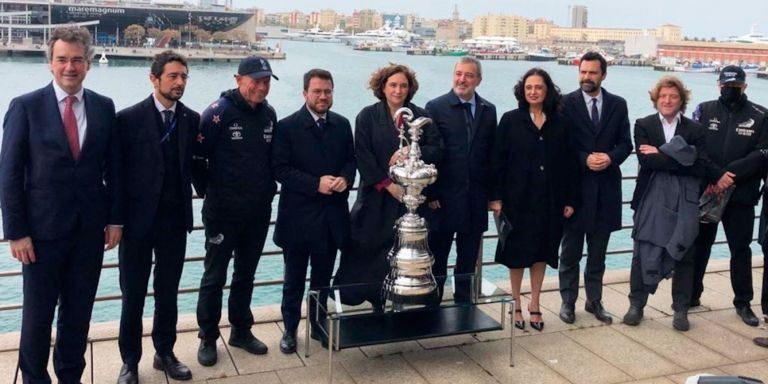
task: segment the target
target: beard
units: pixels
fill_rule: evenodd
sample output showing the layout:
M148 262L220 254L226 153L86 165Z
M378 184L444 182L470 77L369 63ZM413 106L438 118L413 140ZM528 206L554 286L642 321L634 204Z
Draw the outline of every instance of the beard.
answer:
M160 94L167 99L173 101L178 101L183 96L184 90L184 89L177 90L179 89L177 89L175 93L174 90L173 90L166 92L162 92L161 90Z
M600 87L595 83L589 80L584 80L580 82L580 86L581 90L587 93L591 93L597 91Z

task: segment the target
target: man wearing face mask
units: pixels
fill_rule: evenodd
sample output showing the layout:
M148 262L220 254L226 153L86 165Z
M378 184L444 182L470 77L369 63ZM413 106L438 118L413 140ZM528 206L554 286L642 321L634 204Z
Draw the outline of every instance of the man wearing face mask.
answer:
M708 187L717 192L735 186L722 217L726 237L731 255L730 265L732 286L734 293L733 303L739 316L747 325L756 326L760 323L750 307L753 296L750 244L752 240L756 205L760 195L760 180L765 172L765 152L768 147L768 120L765 108L749 101L745 93L746 88L745 73L740 67L731 65L723 68L719 76L719 86L721 95L718 99L699 104L692 117L703 125L706 137L706 150L712 164L707 170L707 179L719 181ZM701 223L698 237L694 245L695 273L690 307L701 305L700 297L703 291L703 278L718 227L718 223Z

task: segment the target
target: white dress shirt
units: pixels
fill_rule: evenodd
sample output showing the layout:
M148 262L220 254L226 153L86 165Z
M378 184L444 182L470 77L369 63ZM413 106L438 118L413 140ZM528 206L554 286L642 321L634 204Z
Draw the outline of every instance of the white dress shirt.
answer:
M676 129L681 119L681 113L679 111L671 123L667 121L667 119L659 113L659 117L661 121L664 133L666 143L669 143L672 138L674 137Z
M85 105L83 97L84 92L84 88L81 88L74 96L76 97L76 101L73 105L73 110L76 118L77 124L79 144L80 148L82 149L86 133L87 123L85 109ZM56 97L62 121L64 121L64 114L66 107L66 99L69 94L59 87L57 83L54 81L52 82Z
M474 118L476 114L475 112L476 110L476 98L474 94L473 94L472 98L468 100L465 100L460 97L458 97L461 103L470 103L472 116Z
M602 117L602 112L603 96L601 90L596 97L591 96L582 90L582 93L587 109L588 114L591 118L592 104L592 99L595 98L597 99L598 118ZM600 119L597 120L601 121Z
M318 115L313 111L305 104L305 107L309 112L313 118L316 124L319 119L322 118L327 122L327 113L321 114L323 115Z
M175 100L171 107L167 108L164 106L162 104L157 98L155 94L153 92L153 97L155 105L157 109L160 113L163 120L166 116L162 113L166 110L171 110L174 114L171 116L175 116L176 108L177 104Z

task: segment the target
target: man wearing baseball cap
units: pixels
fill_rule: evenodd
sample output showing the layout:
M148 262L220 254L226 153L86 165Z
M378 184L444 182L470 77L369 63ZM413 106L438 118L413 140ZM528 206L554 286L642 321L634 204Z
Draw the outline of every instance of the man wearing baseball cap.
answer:
M765 175L766 153L768 146L768 121L765 108L749 101L745 93L747 87L745 73L739 66L729 65L722 69L719 75L720 98L700 104L693 113L693 118L703 125L706 137L706 150L711 162L706 179L719 181L707 187L716 192L722 192L733 186L733 190L722 217L723 226L731 256L730 262L731 282L734 293L733 303L740 318L749 326L756 326L760 323L750 307L753 294L750 244L752 240L756 205L760 196L760 180ZM703 279L713 243L717 234L718 223L701 223L694 251L695 271L691 307L701 305L701 295L703 291Z
M220 337L219 322L221 315L223 288L226 282L229 262L234 257L234 268L228 300L228 318L231 326L228 344L258 355L267 353L267 346L251 334L251 327L254 322L250 307L253 290L254 275L264 246L271 215L271 204L277 187L270 170L271 141L277 120L275 111L267 102L271 79L278 79L272 72L270 64L266 59L253 56L242 60L235 75L237 87L222 93L220 97L205 109L201 117L200 130L194 153L208 160L208 180L202 214L206 239L206 252L197 308L200 344L198 351L198 360L201 365L210 366L217 362L216 339Z

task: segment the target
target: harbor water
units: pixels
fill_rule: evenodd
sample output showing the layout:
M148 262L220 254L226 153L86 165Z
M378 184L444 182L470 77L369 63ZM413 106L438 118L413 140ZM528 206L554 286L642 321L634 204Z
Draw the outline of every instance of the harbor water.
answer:
M268 99L276 110L279 118L287 116L302 106L302 74L313 67L329 69L335 77L334 110L354 122L356 114L365 106L377 102L366 85L370 73L389 62L405 63L416 71L420 87L413 101L422 106L429 100L450 90L455 57L411 56L396 52L360 52L340 44L279 41L288 59L272 61L273 72L281 79L273 82ZM500 115L517 107L511 88L525 71L534 66L545 68L565 94L577 88L577 68L552 62L540 63L521 61L483 61L483 80L477 92L495 104ZM86 87L112 98L118 110L133 105L149 95L152 88L148 79L149 61L111 61L105 66L94 63L85 82ZM654 112L647 91L663 73L648 68L614 66L609 68L604 88L627 99L631 125L636 119ZM10 100L17 95L42 87L52 80L44 58L0 58L0 114L4 116ZM190 79L182 102L200 112L223 91L235 86L233 75L237 69L237 63L190 63ZM678 73L692 92L687 117L697 103L718 97L716 74L698 74ZM21 276L0 278L0 306L21 303ZM282 279L282 256L262 256L256 275L258 281ZM93 322L119 320L120 300L97 302L93 314ZM252 305L256 306L280 303L282 287L273 285L255 288ZM747 93L751 100L768 106L768 80L749 77ZM98 295L119 294L118 272L116 267L102 271ZM187 262L180 284L182 288L197 288L202 274L202 262ZM20 330L21 310L0 311L0 333ZM204 236L202 231L194 231L188 238L187 256L204 256ZM8 243L0 243L0 272L21 270L21 265L10 256ZM630 230L621 230L612 235L609 250L631 249ZM184 314L194 313L197 300L197 293L179 294L179 312ZM608 255L607 269L628 269L631 255ZM508 279L505 267L492 266L484 268L484 277L493 282ZM637 160L633 155L622 165L623 175L636 175ZM495 238L484 241L484 260L492 261L496 243ZM623 184L624 201L630 199L635 182L627 179ZM712 258L729 257L726 246L715 246ZM622 223L631 224L631 210L625 205ZM105 254L105 262L117 262L117 251L110 251ZM153 303L150 296L145 307L145 317L152 317ZM195 200L196 226L201 224L199 216L201 201ZM265 250L278 250L271 240L271 228ZM273 218L276 213L277 197L273 204ZM753 251L759 252L759 247L753 243ZM556 274L556 270L548 269L548 274ZM725 239L721 232L717 240Z

